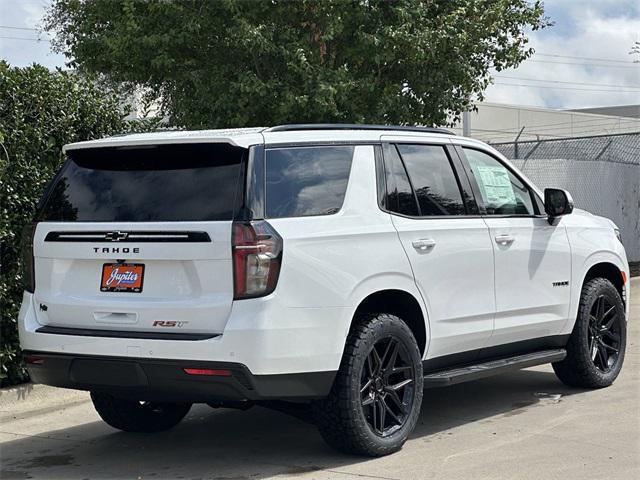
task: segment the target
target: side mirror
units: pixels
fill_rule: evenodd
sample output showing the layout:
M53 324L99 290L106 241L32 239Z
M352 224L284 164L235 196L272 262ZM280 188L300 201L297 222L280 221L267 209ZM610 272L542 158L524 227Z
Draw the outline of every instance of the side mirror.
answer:
M574 206L573 200L570 194L566 190L550 188L544 189L544 195L545 211L549 217L550 222L557 217L572 213Z

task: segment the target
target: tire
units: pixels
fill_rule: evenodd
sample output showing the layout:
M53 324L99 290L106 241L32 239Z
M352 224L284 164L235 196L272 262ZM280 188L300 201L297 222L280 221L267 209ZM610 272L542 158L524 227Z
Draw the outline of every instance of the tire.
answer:
M117 398L109 394L100 392L91 392L91 396L95 409L103 420L111 426L122 431L151 433L167 430L178 424L185 416L191 408L191 404L144 402Z
M420 413L423 391L422 361L417 343L410 329L400 318L387 314L358 315L348 336L341 364L329 396L313 405L313 418L324 440L335 449L346 453L376 457L386 455L400 450L415 426Z
M626 329L625 308L619 293L609 280L602 278L594 278L585 283L582 290L576 323L567 345L567 357L559 362L553 363L554 370L559 379L568 386L584 388L602 388L611 385L617 377L622 367L626 346Z

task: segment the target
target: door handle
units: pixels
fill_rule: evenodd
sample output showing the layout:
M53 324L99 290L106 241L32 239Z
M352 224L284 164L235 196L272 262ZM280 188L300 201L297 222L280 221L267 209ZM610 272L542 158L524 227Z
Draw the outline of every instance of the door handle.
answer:
M504 246L510 245L510 244L514 242L515 238L511 235L507 234L503 234L495 236L495 240L497 244Z
M436 244L435 240L431 239L420 239L412 242L412 246L418 251L422 252L427 251L433 248Z

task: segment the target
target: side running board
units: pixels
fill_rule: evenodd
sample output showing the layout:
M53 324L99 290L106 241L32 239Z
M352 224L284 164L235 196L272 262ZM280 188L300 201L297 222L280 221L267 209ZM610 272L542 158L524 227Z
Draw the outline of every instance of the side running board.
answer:
M552 349L500 359L493 360L478 364L444 370L428 374L424 376L424 387L439 387L446 386L487 377L506 372L563 360L566 356L566 349Z

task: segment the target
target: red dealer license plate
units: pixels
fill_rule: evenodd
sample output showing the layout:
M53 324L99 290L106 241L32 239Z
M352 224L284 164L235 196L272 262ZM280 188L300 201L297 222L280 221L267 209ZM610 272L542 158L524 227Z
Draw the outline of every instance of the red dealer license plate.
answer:
M138 293L142 292L144 272L144 264L122 263L108 263L103 265L100 290L103 292L125 292Z

